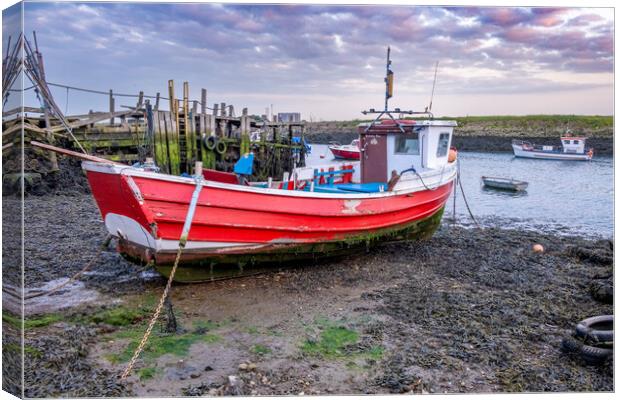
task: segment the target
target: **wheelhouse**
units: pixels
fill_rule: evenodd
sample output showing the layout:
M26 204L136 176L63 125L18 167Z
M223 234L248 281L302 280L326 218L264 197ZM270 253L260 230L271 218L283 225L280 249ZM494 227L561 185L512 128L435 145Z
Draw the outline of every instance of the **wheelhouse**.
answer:
M456 121L448 120L400 120L384 119L371 123L366 123L358 125L358 131L360 136L361 162L361 179L362 183L371 182L385 182L389 180L394 170L398 174L411 169L417 172L443 168L448 162L449 150Z

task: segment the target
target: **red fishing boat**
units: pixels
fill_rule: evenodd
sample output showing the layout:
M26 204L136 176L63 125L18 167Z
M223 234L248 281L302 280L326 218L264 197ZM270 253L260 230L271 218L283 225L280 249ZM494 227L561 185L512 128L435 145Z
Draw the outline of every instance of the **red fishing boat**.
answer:
M359 166L323 171L309 167L296 169L289 174L290 178L266 183L248 183L232 174L208 170L196 177L185 177L162 174L148 169L101 162L84 161L83 166L108 232L118 238L120 252L129 258L152 263L164 275L169 275L180 245L179 241L188 218L192 224L179 260L182 267L174 278L179 281L195 281L213 278L213 267L219 265L241 267L249 263L274 262L338 255L381 242L430 237L438 227L457 172L455 160L447 160L455 121L428 119L418 120L397 120L392 117L391 112L419 114L414 112L388 111L386 95L386 107L373 122L358 125L360 147L362 154ZM391 95L391 80L387 90Z
M359 160L361 151L359 145L359 139L354 139L350 145L342 145L336 142L331 142L328 147L330 151L331 151L335 158L340 159L355 160Z

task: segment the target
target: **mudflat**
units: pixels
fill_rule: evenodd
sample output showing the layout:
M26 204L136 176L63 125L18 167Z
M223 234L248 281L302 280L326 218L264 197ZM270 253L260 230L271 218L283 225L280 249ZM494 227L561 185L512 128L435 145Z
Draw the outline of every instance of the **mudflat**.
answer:
M596 300L591 294L603 285L611 285L613 270L613 242L497 228L464 228L445 222L435 236L427 241L393 243L332 261L280 267L259 275L210 283L173 285L171 299L178 330L174 333L163 332L168 319L164 313L131 377L124 382L118 379L143 333L166 281L145 267L126 262L111 246L102 252L90 271L53 296L26 301L25 342L26 397L112 396L119 395L158 396L250 394L450 393L568 391L613 391L613 362L594 366L561 351L561 339L570 335L576 323L589 316L613 313L613 306ZM58 282L80 270L97 252L107 233L91 195L77 193L73 196L27 196L25 202L25 282L27 290ZM5 386L8 390L19 380L18 370L7 367L7 360L18 361L20 320L18 315L4 312ZM3 212L3 233L14 232L20 219ZM20 268L5 271L5 282L20 281ZM5 210L19 207L19 198L3 197ZM543 244L545 252L538 255L531 250L534 243Z

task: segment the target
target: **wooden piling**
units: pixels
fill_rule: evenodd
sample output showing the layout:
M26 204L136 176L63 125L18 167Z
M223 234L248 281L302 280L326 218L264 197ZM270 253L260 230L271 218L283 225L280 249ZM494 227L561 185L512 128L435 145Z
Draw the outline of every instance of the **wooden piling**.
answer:
M170 173L170 166L168 152L168 145L166 137L165 113L161 111L153 111L154 130L155 160L156 165L158 165L163 173Z
M214 151L207 149L204 143L204 138L211 136L215 136L215 130L214 132L216 121L214 114L203 114L204 120L204 127L202 130L202 135L203 141L201 141L201 157L203 164L204 168L215 169L216 167L216 156Z
M159 109L160 96L160 92L157 92L156 95L156 99L154 107L154 111L158 111Z
M247 107L242 110L242 114L240 122L241 139L240 146L240 157L250 152L250 124Z
M168 81L168 86L170 106L170 112L165 116L166 120L166 139L168 147L168 151L170 167L170 173L174 175L180 175L180 162L179 139L179 103L175 96L174 83L173 79Z
M113 94L113 90L111 88L109 91L109 110L110 114L113 114L115 111L115 107ZM110 125L113 125L114 123L114 118L113 116L110 120Z
M202 88L201 91L201 114L206 114L207 104L207 90L204 88Z
M194 167L196 158L195 153L195 138L192 127L193 123L193 116L189 108L189 84L186 80L183 84L183 132L179 132L179 134L184 136L185 142L185 168L188 173L191 174Z

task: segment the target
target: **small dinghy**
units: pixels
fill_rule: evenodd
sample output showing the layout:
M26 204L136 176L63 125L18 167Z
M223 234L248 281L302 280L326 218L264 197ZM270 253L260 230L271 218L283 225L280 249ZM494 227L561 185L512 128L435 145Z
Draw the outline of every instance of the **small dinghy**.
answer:
M483 176L482 179L484 186L495 189L503 190L518 191L523 191L527 188L528 182L516 180L511 178L493 177L487 177Z

